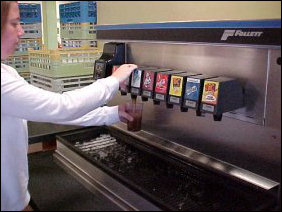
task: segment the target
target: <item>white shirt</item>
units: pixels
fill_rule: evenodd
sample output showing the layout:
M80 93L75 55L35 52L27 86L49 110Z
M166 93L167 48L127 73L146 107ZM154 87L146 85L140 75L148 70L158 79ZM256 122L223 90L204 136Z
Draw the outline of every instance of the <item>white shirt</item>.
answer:
M83 88L67 92L60 94L47 91L33 86L27 83L23 78L19 76L15 69L7 65L1 64L1 211L11 211L22 210L28 205L30 198L27 188L28 186L28 162L27 158L28 144L27 120L38 122L48 122L64 124L89 126L98 125L110 125L119 121L118 110L118 106L112 107L100 107L110 100L116 93L120 84L117 79L113 77L98 80L92 84Z

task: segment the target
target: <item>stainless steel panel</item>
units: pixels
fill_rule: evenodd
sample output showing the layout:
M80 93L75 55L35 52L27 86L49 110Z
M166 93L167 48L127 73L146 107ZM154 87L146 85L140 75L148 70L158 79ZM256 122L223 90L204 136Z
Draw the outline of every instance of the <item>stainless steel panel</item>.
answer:
M281 65L277 65L277 60L280 56L281 59L281 51L277 50L273 50L269 51L269 67L268 84L267 88L266 107L266 126L277 129L281 131ZM277 140L277 142L281 142L281 138L280 140Z
M245 89L245 107L224 115L245 121L263 125L264 117L266 86L268 55L268 50L266 49L245 48L237 47L214 46L192 45L183 44L178 46L177 44L171 45L165 44L131 43L128 46L128 61L133 63L151 66L156 66L177 69L211 75L233 77L239 79Z

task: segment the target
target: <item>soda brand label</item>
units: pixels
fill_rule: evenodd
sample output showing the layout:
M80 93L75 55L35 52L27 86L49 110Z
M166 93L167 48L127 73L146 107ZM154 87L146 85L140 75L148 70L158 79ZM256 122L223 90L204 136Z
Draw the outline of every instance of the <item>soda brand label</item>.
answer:
M156 92L165 94L167 92L168 76L167 74L157 73L156 83L155 90Z
M189 100L198 101L199 97L200 87L200 81L199 79L187 78L185 91L184 98L185 99Z
M154 75L155 74L151 71L144 71L143 79L143 83L142 87L144 91L145 90L153 91Z
M138 69L135 69L132 74L131 86L133 87L140 88L141 86L141 79L142 71Z
M204 103L215 105L217 104L218 96L219 83L217 82L209 81L205 81L203 90L202 101Z
M172 76L171 79L170 83L170 87L169 94L175 96L181 97L182 93L183 77L177 76Z

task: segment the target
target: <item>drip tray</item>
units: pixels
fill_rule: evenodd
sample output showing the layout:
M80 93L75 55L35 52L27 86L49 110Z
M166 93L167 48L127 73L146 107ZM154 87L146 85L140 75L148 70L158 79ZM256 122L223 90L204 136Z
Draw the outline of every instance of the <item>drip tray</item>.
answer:
M62 134L57 136L58 148L54 156L60 165L73 174L91 190L99 193L105 196L124 210L161 210L184 211L238 211L261 210L271 209L275 203L275 199L268 193L260 189L228 178L181 160L170 153L165 152L143 143L137 139L114 128L108 127L94 127Z

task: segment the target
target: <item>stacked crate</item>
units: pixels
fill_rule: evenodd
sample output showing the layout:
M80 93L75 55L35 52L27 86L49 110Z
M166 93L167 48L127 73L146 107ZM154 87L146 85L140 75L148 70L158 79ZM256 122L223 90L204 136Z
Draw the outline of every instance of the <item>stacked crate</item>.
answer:
M30 3L19 3L20 17L20 21L25 34L21 37L27 39L41 38L42 36L41 17L41 6L40 4Z
M94 28L97 22L97 9L95 1L80 1L71 3L63 4L59 4L60 22L60 34L63 48L86 48L97 47L96 32Z
M77 49L69 50L60 49L56 50L30 50L29 53L31 76L31 84L44 89L55 92L60 93L78 88L80 88L90 84L94 81L93 78L93 73L95 60L101 56L101 52L96 49L89 49L75 48Z
M24 31L24 35L22 36L14 54L4 61L2 62L13 67L18 71L20 75L30 82L29 58L28 57L28 49L32 49L37 50L42 49L42 39L41 16L41 5L33 3L19 3L20 19L20 23Z
M16 69L21 76L23 77L28 81L30 81L29 62L29 59L28 55L22 54L23 55L19 54L17 55L9 56L3 63L8 65Z

